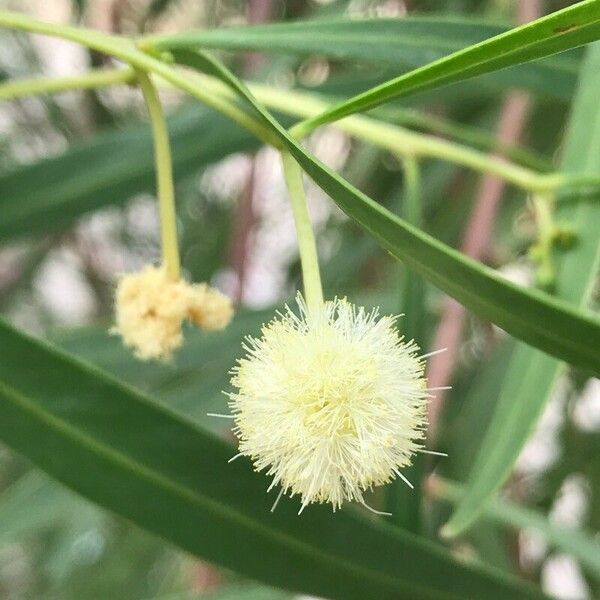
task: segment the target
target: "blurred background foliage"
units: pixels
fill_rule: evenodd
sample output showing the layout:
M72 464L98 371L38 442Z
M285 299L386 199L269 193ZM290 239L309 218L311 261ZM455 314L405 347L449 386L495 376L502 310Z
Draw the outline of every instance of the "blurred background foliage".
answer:
M276 154L223 118L169 90L162 96L169 106L183 266L191 281L211 280L235 298L240 310L225 334L186 333L187 343L171 365L140 364L109 333L115 277L158 258L158 230L152 193L154 180L150 134L138 92L121 87L28 98L0 105L0 311L18 326L48 337L62 347L163 400L225 437L227 421L207 418L205 412L222 410L229 369L239 353L241 337L258 331L262 322L299 286L299 266L291 220ZM267 599L289 598L288 594L262 587L190 557L157 538L91 504L56 483L5 447L0 452L0 597L10 599ZM400 17L405 14L478 17L482 29L517 22L526 12L544 14L568 5L568 1L431 0L216 0L196 3L188 0L2 0L0 5L51 20L76 23L116 33L133 34L343 16ZM512 91L504 78L476 80L385 106L383 118L458 139L490 151L500 141L521 153L519 157L544 171L556 167L582 51L562 55L562 77L525 85L527 91ZM574 379L555 393L504 489L507 499L548 516L551 523L596 532L600 529L600 383ZM422 171L423 228L438 239L463 249L522 283L531 283L534 269L526 253L534 235L533 216L524 193L445 163L427 160ZM451 384L437 422L441 447L450 457L415 467L461 482L467 477L505 380L515 344L504 333L468 315L450 349L455 364L443 364L442 384ZM326 291L398 313L406 273L309 183L311 209L317 226ZM536 527L511 527L484 519L467 535L448 545L458 556L481 561L540 583L548 593L565 598L600 597L599 575L556 546ZM332 96L347 96L449 51L417 47L404 65L347 61L294 54L220 53L239 76L277 86L302 88ZM327 128L311 137L311 149L358 187L394 210L403 211L404 174L396 157ZM106 57L62 42L4 31L0 33L0 80L37 74L67 75L110 63ZM440 336L440 324L461 318L436 289L425 285L423 319L417 335L422 346L429 349ZM415 511L424 522L417 527L433 539L449 514L449 504L427 493ZM497 209L491 220L473 221L492 202Z

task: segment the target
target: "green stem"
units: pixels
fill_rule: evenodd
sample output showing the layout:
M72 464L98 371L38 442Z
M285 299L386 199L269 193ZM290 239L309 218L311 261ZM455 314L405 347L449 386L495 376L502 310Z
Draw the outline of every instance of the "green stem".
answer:
M419 130L447 138L451 138L465 146L473 147L480 151L489 152L494 152L515 163L538 172L548 172L553 170L552 162L541 154L518 145L503 143L493 135L477 127L470 126L464 123L459 123L427 113L412 109L392 107L382 107L374 110L372 114L376 119L381 120L413 130Z
M85 29L41 22L21 14L0 10L0 26L49 35L76 42L117 58L139 69L156 74L172 85L196 97L202 102L227 116L248 130L265 143L277 146L277 139L270 130L238 105L235 92L214 78L197 74L189 75L180 73L153 55L151 47L147 53L140 50L146 42L141 39L139 48L130 40ZM571 175L557 173L541 174L526 168L449 141L403 129L362 116L351 116L335 123L342 130L401 155L427 156L449 161L482 172L494 174L531 193L544 193L570 186L600 186L598 177ZM329 108L328 104L309 95L250 84L250 90L260 102L289 114L307 118L321 114ZM297 137L305 136L305 120L292 128L290 132Z
M407 339L415 341L422 348L424 344L423 335L424 305L425 286L423 280L420 275L406 268L404 276L402 295L402 304L400 312L404 314L402 325L403 332ZM401 215L407 222L419 228L423 226L421 193L422 186L419 159L409 155L402 159L404 174L404 200Z
M600 178L559 173L538 173L524 166L516 165L501 158L475 150L457 143L426 134L414 132L367 117L355 115L333 123L332 126L401 156L408 155L440 159L485 173L491 173L527 191L542 193L569 186L600 186ZM320 114L329 105L321 99L306 93L287 90L281 90L259 84L248 84L248 88L258 101L272 109L296 116L305 117ZM207 90L216 95L235 98L235 92L218 80L207 75L195 74L194 78ZM297 138L298 131L294 125L289 132Z
M136 78L133 69L126 69L93 71L77 76L52 79L46 78L30 78L7 82L0 85L0 100L13 100L27 95L48 94L74 90L95 89L123 83L129 83Z
M422 227L421 192L421 178L419 161L415 156L407 155L402 159L404 172L404 184L405 190L403 215L405 220L418 227Z
M162 253L163 264L170 278L176 280L180 278L180 262L178 246L174 187L172 169L172 163L168 130L159 97L153 84L145 72L137 71L137 76L147 106L153 134L160 222Z
M302 171L299 165L287 151L282 151L281 155L284 174L290 198L297 234L302 270L305 296L308 308L312 310L318 310L323 303L323 295L319 268L316 242L312 225L310 220L302 178Z
M556 275L552 259L552 254L555 237L556 229L552 213L553 203L553 196L548 194L544 195L538 194L533 196L532 202L535 213L536 224L537 228L537 242L530 249L530 256L534 259L537 264L536 277L536 282L542 289L552 289L555 283Z
M193 95L205 104L229 117L260 139L269 143L271 138L271 132L244 110L222 95L212 94L196 82L192 82L189 77L174 70L171 66L138 48L133 41L120 37L103 34L87 29L43 22L18 13L0 10L0 27L4 27L66 39L122 60L139 70L156 74L174 86Z

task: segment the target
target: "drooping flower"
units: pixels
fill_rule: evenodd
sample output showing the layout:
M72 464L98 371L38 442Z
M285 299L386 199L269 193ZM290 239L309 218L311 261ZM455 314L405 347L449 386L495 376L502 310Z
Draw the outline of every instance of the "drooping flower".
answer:
M395 326L396 317L380 316L377 309L369 311L341 299L325 302L319 310L307 309L302 297L298 294L299 316L289 309L263 327L261 338L248 338L244 347L246 354L232 371L232 384L237 391L230 394L230 405L235 421L234 432L238 438L240 455L250 456L257 471L264 471L273 478L271 487L281 485L281 493L301 496L301 512L309 503L331 503L335 511L346 501L357 501L364 504L363 492L402 475L400 470L409 465L413 454L420 449L426 425L426 403L429 396L424 377L424 363L414 342L404 342Z
M115 300L116 322L113 332L121 335L125 344L134 349L136 356L142 359L168 359L183 342L182 326L183 320L188 319L205 330L222 329L229 323L233 314L231 302L226 296L205 284L190 284L182 279L173 280L168 275L164 267L147 266L140 272L123 276L118 283Z

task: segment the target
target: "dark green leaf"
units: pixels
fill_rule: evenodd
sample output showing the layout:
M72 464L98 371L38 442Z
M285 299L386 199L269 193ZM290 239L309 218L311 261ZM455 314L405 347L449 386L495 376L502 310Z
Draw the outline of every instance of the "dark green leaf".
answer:
M89 498L195 554L269 584L343 600L375 597L383 599L416 599L482 597L491 599L539 597L540 593L485 569L462 565L432 543L345 510L335 514L325 507L312 507L298 518L298 501L283 500L274 514L268 510L273 499L266 495L266 479L253 471L245 459L226 464L234 451L230 445L202 431L190 422L94 369L20 333L5 324L0 325L0 438L59 480Z
M111 131L97 136L90 141L71 146L65 153L0 175L0 243L25 235L32 235L63 229L84 213L102 207L122 204L135 194L153 191L155 183L152 141L149 126L140 124L121 131ZM257 142L244 130L206 107L186 111L170 119L170 124L174 169L176 177L183 177L236 151L246 150L255 146Z

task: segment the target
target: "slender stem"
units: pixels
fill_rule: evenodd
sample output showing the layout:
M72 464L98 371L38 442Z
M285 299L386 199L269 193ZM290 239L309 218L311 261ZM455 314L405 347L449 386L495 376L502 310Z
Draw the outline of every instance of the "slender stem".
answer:
M124 83L130 83L135 77L134 70L127 68L125 69L115 69L96 71L90 71L84 74L77 76L52 79L48 78L30 78L7 82L0 85L0 100L11 100L30 95L58 93L70 90L81 90L99 88Z
M306 302L309 309L318 309L323 303L323 295L318 260L316 242L308 211L306 197L302 180L302 171L299 165L288 152L282 150L281 155L284 174L290 198L297 233Z
M491 173L525 190L533 192L546 192L569 186L600 186L600 178L560 173L538 173L526 167L515 164L498 157L446 140L427 134L410 131L401 127L367 117L353 115L330 125L401 156L408 155L441 159L485 173ZM269 86L252 84L247 84L251 92L259 102L270 108L289 114L306 117L319 114L328 107L327 103L321 99L307 93L276 89ZM195 74L194 79L213 94L234 98L236 93L221 82L207 75ZM295 126L290 129L290 133L297 137L298 131Z
M403 332L407 339L415 341L420 347L424 347L424 317L425 309L424 304L425 286L424 281L420 275L408 269L405 269L402 290L402 302L400 312L405 315L402 321ZM408 155L402 159L404 171L404 200L401 215L407 222L419 228L423 227L421 192L421 177L419 161L416 157Z
M227 116L248 130L264 142L277 146L277 140L269 129L237 104L235 92L216 79L198 74L189 75L180 73L154 55L146 40L140 40L138 47L131 40L99 33L93 30L41 22L22 14L0 10L0 26L53 36L73 41L115 57L139 69L156 74L172 85L196 97L202 102ZM569 186L600 186L598 177L570 175L560 173L540 174L521 166L493 157L456 143L413 132L365 117L355 115L336 122L335 126L361 138L401 155L429 156L462 165L480 171L494 174L526 190L536 193L552 191ZM329 104L308 95L256 85L249 85L251 91L259 101L273 108L302 117L310 117L320 115L329 108ZM299 138L306 134L304 120L289 131ZM149 53L143 52L140 48L146 48Z
M405 191L404 216L406 220L418 227L422 226L421 193L421 179L419 162L417 158L411 155L407 155L402 159L405 179L404 183Z
M463 145L473 147L480 151L494 152L515 163L538 172L548 172L553 170L553 163L543 155L517 144L505 143L498 139L492 134L482 129L453 121L413 109L390 107L382 107L372 112L376 119L381 120L417 131L421 130L440 137L451 138Z
M541 287L545 289L550 289L554 286L556 275L552 258L552 253L554 242L556 229L552 215L553 199L552 195L535 194L532 199L532 203L535 214L537 230L537 241L530 249L530 254L537 264L536 275L536 283Z
M146 73L141 71L137 71L138 80L144 96L149 115L153 134L160 222L162 253L163 263L170 277L175 280L180 279L180 263L177 236L175 197L172 168L172 163L168 130L159 97L154 86Z
M137 47L132 40L100 33L89 29L42 22L22 14L9 11L0 10L0 27L4 27L66 39L119 59L140 70L156 74L174 86L193 95L205 104L229 117L260 139L269 143L272 137L271 132L247 112L223 95L216 95L206 90L196 82L190 81L190 77L178 72L169 65Z
M47 93L55 93L78 89L90 89L104 87L121 83L130 83L135 77L133 69L104 69L100 71L92 70L79 76L50 79L45 77L24 79L0 84L0 99L7 100L15 99L23 96ZM474 143L495 149L493 139L478 130L469 130L466 135L461 127L450 124L443 120L421 115L415 111L407 111L382 112L396 119L402 119L408 123L420 127L429 127L442 135L462 136ZM542 165L542 159L535 156L524 149L505 146L499 146L498 150L510 157L517 158L521 161ZM311 99L307 95L296 92L281 92L285 94L293 94L304 99ZM306 110L295 111L301 116L308 114ZM422 133L413 132L415 136L425 137ZM264 87L265 91L273 89Z

